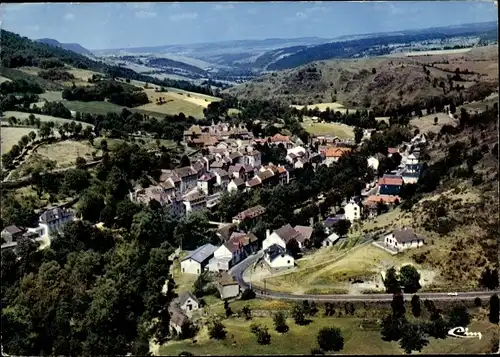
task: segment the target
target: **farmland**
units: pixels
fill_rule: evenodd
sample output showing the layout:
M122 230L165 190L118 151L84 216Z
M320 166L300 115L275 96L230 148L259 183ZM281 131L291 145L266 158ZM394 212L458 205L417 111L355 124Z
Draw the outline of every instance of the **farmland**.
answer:
M339 103L335 103L331 102L332 103L319 103L307 105L290 105L293 107L299 110L303 109L305 107L308 109L313 109L317 108L320 111L326 111L328 107L331 111L332 111L344 113L348 110L350 109L343 106L343 105ZM356 109L352 109L350 110L354 110Z
M452 119L448 114L442 113L437 113L429 115L423 116L420 118L415 118L410 121L410 124L416 127L423 133L431 132L438 133L443 126L447 124L452 125L456 124L456 120ZM437 124L435 124L434 119L436 116L438 119Z
M10 127L6 127L2 126L1 131L1 150L2 154L7 153L12 147L18 143L22 136L27 135L32 131L38 132L37 130L32 128Z
M57 162L57 167L63 168L74 165L77 157L83 157L88 162L93 160L92 152L98 151L85 142L67 140L64 141L42 145L37 149L37 153L43 157Z

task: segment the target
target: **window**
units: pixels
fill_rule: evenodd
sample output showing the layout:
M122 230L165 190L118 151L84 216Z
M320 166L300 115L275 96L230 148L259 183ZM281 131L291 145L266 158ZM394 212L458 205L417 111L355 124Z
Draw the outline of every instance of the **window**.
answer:
M289 261L288 259L287 264L290 264L290 260Z

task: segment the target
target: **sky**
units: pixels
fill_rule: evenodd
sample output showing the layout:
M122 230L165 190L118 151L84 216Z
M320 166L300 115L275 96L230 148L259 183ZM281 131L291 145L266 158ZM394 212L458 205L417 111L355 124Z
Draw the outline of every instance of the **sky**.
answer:
M52 38L64 43L78 43L90 50L154 46L253 39L310 37L333 38L346 35L361 34L443 26L498 20L497 8L492 1L477 1L468 1L328 2L234 2L144 3L59 3L45 4L31 3L2 5L2 28L33 39Z

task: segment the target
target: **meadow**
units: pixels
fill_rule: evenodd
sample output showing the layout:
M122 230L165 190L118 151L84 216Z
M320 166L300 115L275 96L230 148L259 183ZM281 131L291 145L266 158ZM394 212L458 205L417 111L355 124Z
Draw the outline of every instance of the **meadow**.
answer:
M14 127L9 127L1 126L1 150L2 154L6 153L10 151L13 145L17 145L22 136L27 135L32 131L38 132L37 130L32 128Z
M315 123L308 119L304 119L304 123L301 123L302 127L309 133L316 136L320 136L324 135L331 136L336 136L342 139L354 139L354 133L353 128L347 125L338 123Z
M57 124L71 123L73 121L77 122L76 121L72 119L68 119L51 116L38 114L33 114L36 116L35 117L39 118L41 122L49 122L51 121ZM5 111L4 114L3 121L4 121L8 118L13 116L17 118L18 119L24 120L29 118L30 113L27 113L15 111ZM88 126L93 127L93 125L88 123L83 122L79 122L81 123L83 127ZM36 133L36 129L31 129L35 130Z

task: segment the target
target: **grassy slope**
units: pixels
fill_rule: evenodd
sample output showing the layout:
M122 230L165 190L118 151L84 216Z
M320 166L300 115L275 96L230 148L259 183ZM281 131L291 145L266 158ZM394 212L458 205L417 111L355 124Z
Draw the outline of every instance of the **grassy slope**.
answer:
M63 124L64 123L70 123L75 120L45 115L35 114L34 113L35 117L40 118L41 122L45 122L52 121L55 123ZM3 118L5 119L10 117L13 116L19 119L23 120L28 118L30 114L30 113L19 112L15 111L6 111ZM94 127L93 126L93 125L88 123L82 122L81 122L83 127L88 126ZM36 133L36 129L32 129L35 130Z
M32 131L38 132L37 130L32 128L8 127L1 127L1 153L3 154L9 152L12 147L18 143L22 136L27 135Z
M448 59L451 66L472 70L482 75L481 81L487 81L494 82L498 80L498 55L495 48L488 49L474 50L465 53L413 58L375 58L356 60L330 61L321 61L291 70L265 75L256 80L229 88L224 91L245 99L275 98L291 104L330 103L335 96L337 102L347 106L379 105L384 103L388 105L404 104L442 94L442 89L432 87L433 78L447 82L447 77L449 73L435 67L429 67L431 82L427 81L422 64ZM473 80L478 79L477 75L462 76L470 82L459 82L467 87ZM307 68L317 68L315 73L308 72ZM371 72L374 67L377 73Z
M227 340L218 341L209 339L207 331L204 327L196 338L197 342L193 344L191 340L170 342L159 348L160 355L176 355L183 351L188 351L196 355L268 355L291 354L309 354L311 349L317 347L316 337L320 329L324 327L336 327L340 328L344 337L344 349L339 353L348 354L399 354L403 353L398 344L393 342L386 342L382 340L378 328L371 330L363 330L359 327L363 320L359 318L337 318L315 317L310 325L304 326L298 326L290 319L286 320L291 330L285 334L280 334L274 331L272 318L255 318L249 321L238 318L227 319L223 321L228 332ZM482 340L476 339L459 339L447 338L443 340L430 339L429 345L424 348L422 353L477 353L486 352L495 329L494 325L483 322L473 322L470 326L470 331L481 331L484 336ZM271 345L260 345L256 342L256 338L250 331L250 326L254 322L268 327L271 335Z

